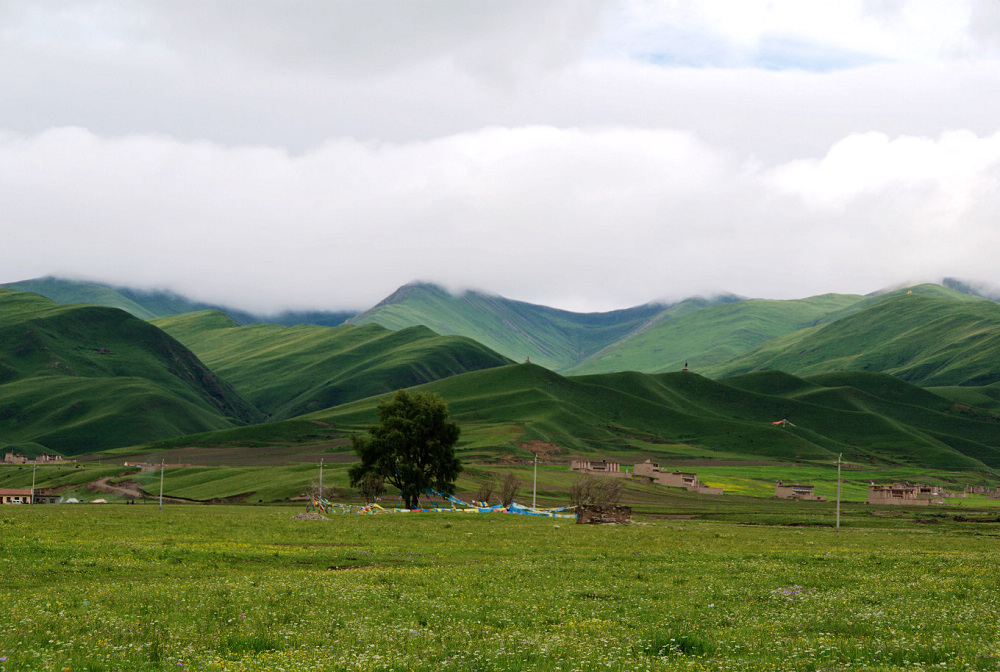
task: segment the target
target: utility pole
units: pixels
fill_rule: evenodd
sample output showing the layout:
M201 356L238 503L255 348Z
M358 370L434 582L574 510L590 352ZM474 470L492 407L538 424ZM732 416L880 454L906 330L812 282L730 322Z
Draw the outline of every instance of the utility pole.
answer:
M318 499L323 500L323 459L322 457L320 462L319 481L319 488Z
M32 480L31 492L30 499L30 504L34 505L34 498L35 484L36 480L35 477L37 466L37 456L33 465Z
M836 521L836 531L835 533L839 535L840 523L840 510L841 488L841 463L842 453L838 455L838 468L837 491Z
M163 494L164 470L165 464L165 460L161 459L161 480L160 484L159 507L159 511L162 512Z
M534 458L534 466L533 489L532 508L536 508L537 477L537 453L535 453Z

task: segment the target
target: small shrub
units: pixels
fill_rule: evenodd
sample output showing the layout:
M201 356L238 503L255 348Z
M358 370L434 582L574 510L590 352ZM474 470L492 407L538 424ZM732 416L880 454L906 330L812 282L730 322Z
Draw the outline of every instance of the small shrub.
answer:
M505 507L509 506L513 502L520 487L521 482L512 472L508 472L505 477L500 486L500 494L501 504Z
M378 501L386 491L384 479L372 473L367 473L357 482L356 489L361 496L368 504Z
M614 478L604 478L600 479L587 475L583 475L570 488L569 493L570 501L573 506L591 505L604 506L617 504L620 500L624 487L623 480Z
M474 501L488 503L490 498L493 496L497 483L495 475L488 473L480 484L474 496Z

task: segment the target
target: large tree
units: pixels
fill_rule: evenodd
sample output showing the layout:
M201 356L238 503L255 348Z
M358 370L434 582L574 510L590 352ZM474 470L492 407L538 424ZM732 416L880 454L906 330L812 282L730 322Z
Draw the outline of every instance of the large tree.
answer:
M406 509L417 509L420 495L429 487L452 495L455 481L462 469L461 461L456 457L454 447L461 433L458 424L450 419L446 403L438 395L429 393L409 393L401 389L391 398L381 402L378 407L380 418L379 424L368 427L368 435L351 435L352 445L361 461L349 470L351 485L355 486L369 474L382 478L399 489Z

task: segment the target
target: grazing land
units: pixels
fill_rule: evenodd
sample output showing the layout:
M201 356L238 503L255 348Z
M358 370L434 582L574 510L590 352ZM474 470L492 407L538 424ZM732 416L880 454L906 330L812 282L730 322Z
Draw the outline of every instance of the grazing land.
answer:
M839 536L828 519L798 518L791 504L771 523L747 524L734 509L729 519L648 519L629 526L583 526L561 519L443 513L330 516L328 520L296 520L300 507L196 506L140 505L4 507L0 512L0 562L5 608L0 614L0 670L497 670L997 670L1000 650L996 629L1000 604L995 568L1000 530L995 513L941 509L932 514L848 508Z

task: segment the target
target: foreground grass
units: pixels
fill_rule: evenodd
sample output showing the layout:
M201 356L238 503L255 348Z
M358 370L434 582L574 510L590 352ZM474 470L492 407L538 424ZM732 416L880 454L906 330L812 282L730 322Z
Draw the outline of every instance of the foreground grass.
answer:
M111 505L11 507L0 510L0 595L7 608L0 612L0 670L307 670L844 670L997 669L999 656L998 523L918 525L899 520L894 528L866 528L866 517L848 518L839 537L828 528L768 527L688 520L619 527L577 526L570 521L498 515L431 514L333 517L327 521L292 520L299 509L264 507L168 507Z

